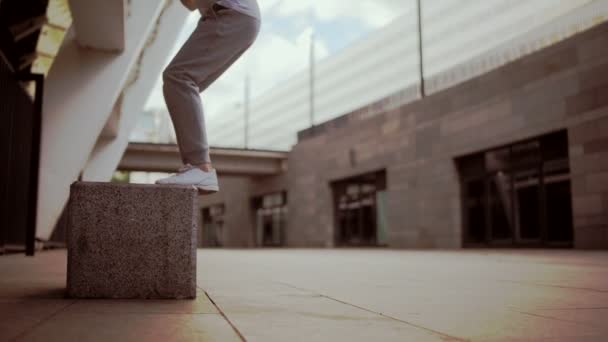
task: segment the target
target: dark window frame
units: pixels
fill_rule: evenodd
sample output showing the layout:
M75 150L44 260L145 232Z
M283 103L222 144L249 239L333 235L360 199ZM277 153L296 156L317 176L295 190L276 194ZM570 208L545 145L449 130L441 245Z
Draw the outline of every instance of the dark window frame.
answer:
M253 214L255 244L261 247L282 247L286 244L287 221L288 199L288 195L286 190L280 190L282 191L270 192L256 196L251 199L251 203ZM279 210L278 231L279 236L276 243L267 243L262 231L262 241L258 241L258 230L264 228L258 227L258 214L261 210L266 211L271 211L270 215L263 214L263 220L269 217L274 226L274 211ZM273 196L280 196L280 203L274 203L271 205L266 206L263 199Z
M479 152L465 155L454 159L456 167L459 171L461 206L462 241L465 248L506 247L573 247L573 239L566 241L557 241L551 240L549 231L547 206L548 200L546 196L548 186L554 182L568 182L571 188L570 178L568 142L568 130L558 130L539 136L483 150ZM489 201L491 196L490 189L491 183L500 171L509 176L509 198L513 207L516 202L515 197L517 192L515 174L524 170L533 170L537 170L540 237L536 239L525 239L516 237L515 225L517 220L515 208L511 208L510 213L511 218L510 238L502 240L492 240L491 207ZM476 242L472 237L470 224L473 220L469 217L468 194L467 186L474 182L483 182L485 189L483 200L485 227L485 238L483 243ZM509 149L509 162L506 168L493 170L489 170L487 166L487 156L494 151L498 151L503 149ZM523 149L526 144L532 144L538 142L539 160L526 159L522 161L514 159L514 149L519 147ZM480 170L479 165L483 160L484 170ZM573 219L570 225L570 230L573 231ZM572 208L572 200L570 195L570 208ZM560 152L555 150L561 148Z

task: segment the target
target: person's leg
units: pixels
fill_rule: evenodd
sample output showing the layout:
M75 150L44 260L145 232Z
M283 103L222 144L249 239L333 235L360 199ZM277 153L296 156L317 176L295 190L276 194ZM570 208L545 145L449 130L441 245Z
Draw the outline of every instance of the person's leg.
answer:
M230 60L224 66L219 69L213 74L208 77L207 81L200 85L199 87L201 90L205 90L207 88L218 78L233 64L238 60L247 49L249 47L245 48ZM208 172L213 169L211 161L199 165L197 164L192 164L200 167L203 171Z
M178 143L184 164L199 165L210 164L209 149L206 132L203 108L199 94L212 83L252 44L256 37L259 29L259 20L241 14L233 10L222 10L214 17L199 21L198 26L163 73L163 90L168 109L175 128Z

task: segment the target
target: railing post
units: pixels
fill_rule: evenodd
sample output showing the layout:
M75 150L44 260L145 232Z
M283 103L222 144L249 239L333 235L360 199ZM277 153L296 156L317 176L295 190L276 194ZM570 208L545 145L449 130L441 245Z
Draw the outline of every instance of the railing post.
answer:
M37 211L38 192L39 169L41 136L42 114L42 107L44 83L44 75L40 74L28 74L21 79L27 81L29 80L34 81L36 86L34 103L32 117L32 133L30 155L30 164L28 198L27 222L25 236L26 234L26 256L34 256L35 252Z
M426 97L425 81L424 72L424 62L423 41L423 31L422 27L423 25L422 20L423 22L422 13L422 5L421 0L417 0L418 24L418 35L419 49L420 83L420 90L422 98Z

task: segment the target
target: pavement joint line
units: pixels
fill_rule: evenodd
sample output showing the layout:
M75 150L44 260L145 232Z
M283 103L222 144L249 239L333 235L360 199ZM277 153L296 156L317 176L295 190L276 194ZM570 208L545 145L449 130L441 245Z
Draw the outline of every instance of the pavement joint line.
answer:
M371 313L417 328L431 333L437 335L441 336L443 340L448 341L468 341L470 340L458 337L449 335L433 329L429 328L413 323L376 311L354 304L343 301L311 290L298 287L287 283L281 282L276 282L283 285L289 287L302 291L304 291L318 295L320 297L324 298L346 305Z
M150 316L169 316L173 315L182 316L187 315L187 316L210 315L217 315L217 313L195 312L144 312L140 311L114 312L92 311L87 312L82 315L91 315L89 314L98 315L116 314L119 315L127 315Z
M201 288L197 286L198 288L204 292L204 293L220 314L231 327L233 330L237 335L241 341L245 342L247 341L245 337L243 335L233 323L227 316L219 306L211 297L208 293L208 292Z
M594 292L601 293L608 293L608 290L603 290L588 288L577 287L560 285L548 284L529 282L513 280L510 280L498 279L498 281L527 285L545 287L549 287L565 289Z
M540 258L535 260L523 260L518 257L481 253L476 255L487 257L497 262L506 263L514 263L521 264L523 263L529 265L531 264L548 265L564 267L579 266L589 266L601 268L605 268L608 264L606 263L571 261L564 264L562 261L548 260ZM603 255L606 253L600 253Z
M11 341L16 341L26 336L31 333L37 328L48 321L55 317L65 310L73 305L79 301L77 300L72 300L72 302L67 304L44 318L37 322L35 324L11 339Z
M564 308L541 308L537 310L540 310L554 311L569 310L608 310L608 307L568 307Z
M575 324L584 326L589 327L594 326L578 321L568 320L555 317L538 314L519 310L516 310L511 308L512 311L522 314L541 318L553 320L563 322Z

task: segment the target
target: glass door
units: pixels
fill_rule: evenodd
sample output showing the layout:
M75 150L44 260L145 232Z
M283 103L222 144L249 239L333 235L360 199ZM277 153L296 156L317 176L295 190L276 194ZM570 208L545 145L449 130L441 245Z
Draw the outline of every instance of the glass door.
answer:
M461 158L457 161L462 181L462 196L464 244L472 247L481 245L496 246L571 246L573 239L572 216L567 134L564 130L541 137Z
M387 232L386 219L382 214L386 207L378 207L386 203L379 204L380 201L385 201L384 195L379 195L381 191L385 189L385 173L381 171L335 182L332 185L334 197L335 219L336 228L335 235L335 243L339 246L367 247L371 246L386 245Z
M541 218L542 212L542 185L540 171L539 167L530 169L514 171L515 187L515 202L514 213L516 225L515 241L522 244L531 243L537 243L541 241L543 235L541 230L542 224Z
M376 238L377 244L383 246L388 245L388 235L387 208L387 191L380 191L376 193L376 221L377 231Z
M487 210L488 214L487 221L489 228L489 237L491 244L500 245L505 245L512 244L514 227L514 220L512 214L513 203L512 200L512 186L511 177L507 174L501 171L489 177L486 182L487 195L488 195L487 204L488 202Z
M254 199L253 204L256 218L255 233L257 246L264 247L278 247L284 245L284 232L286 229L287 203L287 194L284 192L280 192L262 196Z

